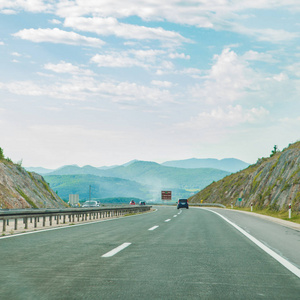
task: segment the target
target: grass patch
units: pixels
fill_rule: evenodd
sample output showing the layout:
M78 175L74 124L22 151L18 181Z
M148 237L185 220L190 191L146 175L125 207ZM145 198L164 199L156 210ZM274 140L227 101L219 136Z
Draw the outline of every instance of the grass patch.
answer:
M17 188L16 189L18 192L27 202L28 203L33 207L31 208L38 208L36 204L21 190L21 189Z
M253 209L253 213L257 213L260 214L277 218L293 222L300 224L300 214L296 214L298 213L292 211L292 217L290 220L288 217L289 214L288 211L284 210L278 211L267 209L269 208L263 209L258 209L254 207ZM251 208L246 208L234 207L234 210L246 211L251 212Z

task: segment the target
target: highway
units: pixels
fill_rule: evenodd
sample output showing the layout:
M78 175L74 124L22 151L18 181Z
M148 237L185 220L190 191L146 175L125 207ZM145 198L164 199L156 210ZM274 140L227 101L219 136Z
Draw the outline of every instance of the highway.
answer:
M214 212L220 213L272 249L283 256L299 270L300 232L261 220L251 216L242 216L218 209L210 209L216 212L205 209L195 208L178 210L174 207L158 207L157 211L139 215L81 225L76 225L58 229L0 238L0 299L186 299L299 299L300 291L300 278L276 260L224 219Z

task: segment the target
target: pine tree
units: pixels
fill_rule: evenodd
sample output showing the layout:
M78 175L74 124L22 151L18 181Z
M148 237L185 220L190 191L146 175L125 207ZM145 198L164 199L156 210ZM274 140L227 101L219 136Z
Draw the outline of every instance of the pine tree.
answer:
M270 157L274 156L277 152L278 150L278 146L276 145L274 145L274 147L271 153Z
M0 146L0 160L3 160L4 159L4 155L3 150Z

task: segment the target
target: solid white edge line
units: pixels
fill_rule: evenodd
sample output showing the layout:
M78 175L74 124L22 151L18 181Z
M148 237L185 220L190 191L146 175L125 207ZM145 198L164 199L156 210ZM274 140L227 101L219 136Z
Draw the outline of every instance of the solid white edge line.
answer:
M251 235L234 223L227 219L227 218L216 212L208 209L200 208L201 209L209 211L216 214L217 215L223 219L239 231L245 236L249 239L264 251L276 260L286 268L298 277L300 278L300 269L299 269L291 263L266 246L261 242Z
M124 249L130 245L132 244L130 243L123 243L123 244L117 247L103 255L100 257L111 257L113 256Z
M6 236L2 236L1 235L0 240L10 238L22 236L32 234L44 232L49 231L64 229L93 224L104 222L119 220L121 220L125 218L128 218L142 216L139 214L135 215L127 216L122 216L118 218L115 218L103 220L89 222L76 224L72 225L67 225L59 227L50 228L46 229L42 229L34 231L30 231L22 233L17 233L12 235ZM150 211L143 214L146 214L159 211L156 208L154 211Z
M157 225L155 226L154 226L148 229L150 231L152 231L158 228L160 226Z

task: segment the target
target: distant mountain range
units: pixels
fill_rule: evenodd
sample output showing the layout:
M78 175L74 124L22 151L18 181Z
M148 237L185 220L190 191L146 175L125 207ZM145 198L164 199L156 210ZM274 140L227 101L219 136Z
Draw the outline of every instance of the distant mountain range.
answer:
M234 158L230 158L222 159L221 160L209 158L210 159L202 159L193 158L189 159L183 160L168 161L161 164L165 166L166 166L182 168L213 168L222 170L227 171L233 173L241 170L246 168L250 165L249 164L242 161Z
M204 159L190 158L192 159L178 160L168 161L161 164L161 165L165 166L181 168L212 168L227 171L233 173L241 170L246 168L250 165L245 162L238 159L232 158L227 158L219 160L211 158ZM80 167L77 165L66 165L68 166L63 166L57 169L48 169L41 167L26 167L26 171L35 172L41 175L47 174L53 172L57 172L57 171L66 167L70 168L70 172L72 173L72 167L74 171L75 169ZM139 160L133 160L122 165L107 166L97 167L93 167L91 168L96 168L102 170L106 170L111 169L122 166L128 166L133 163L137 162ZM87 168L92 166L87 166L81 168Z
M76 193L80 195L80 199L88 199L89 185L91 185L92 191L92 198L100 199L114 197L132 197L149 200L152 199L159 200L161 190L172 190L174 200L180 197L184 198L188 198L214 181L220 180L231 173L233 169L246 167L249 165L236 159L229 159L220 161L212 159L205 160L195 159L190 160L172 161L160 164L154 162L140 161L135 160L120 166L104 167L97 168L92 166L88 166L80 167L76 165L68 165L55 170L49 170L41 168L27 168L28 171L33 171L38 172L43 175L53 190L55 190L62 199L68 200L68 195ZM200 165L203 166L221 166L229 168L231 171L208 167L196 167Z

